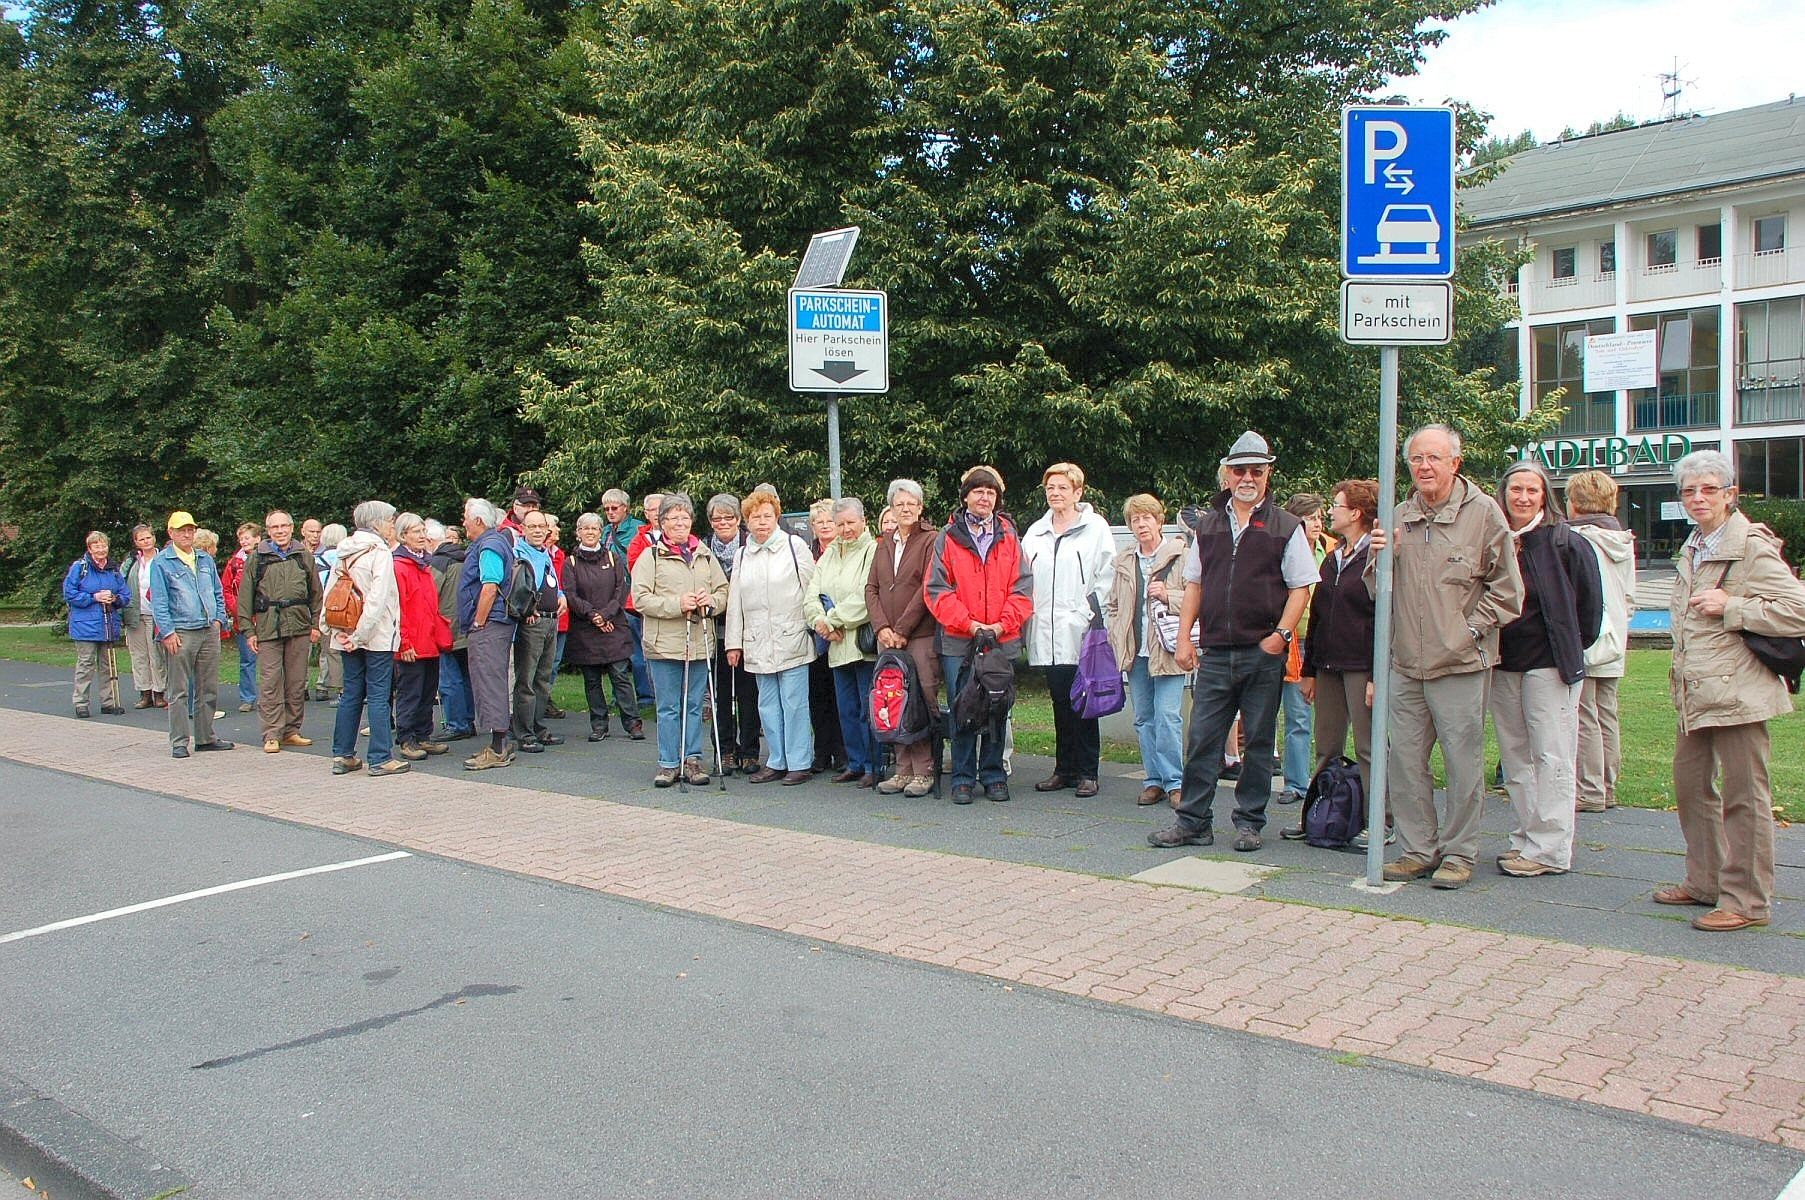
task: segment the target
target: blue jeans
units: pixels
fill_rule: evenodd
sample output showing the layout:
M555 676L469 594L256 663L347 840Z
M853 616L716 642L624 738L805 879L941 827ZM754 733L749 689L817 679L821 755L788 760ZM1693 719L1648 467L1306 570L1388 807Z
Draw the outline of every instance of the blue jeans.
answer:
M1313 709L1304 698L1300 683L1284 682L1282 686L1281 700L1284 717L1282 760L1285 787L1301 796L1306 792L1313 774L1312 736L1313 732Z
M987 787L1008 782L1003 765L1006 716L992 721L976 733L964 734L952 729L952 783L953 787L982 785ZM963 656L942 655L942 666L949 712L962 682Z
M370 733L367 762L370 767L380 766L392 759L393 737L391 700L394 652L354 650L343 653L344 690L337 708L332 744L334 757L345 758L355 756L363 710L367 702Z
M453 733L473 732L474 728L474 708L468 675L467 651L459 649L443 652L440 657L439 690L443 721L446 730Z
M1240 774L1235 791L1234 827L1257 832L1263 829L1270 796L1275 726L1286 655L1268 655L1257 646L1207 647L1202 651L1193 691L1193 708L1187 745L1178 824L1188 830L1211 830L1213 823L1213 805L1222 763L1223 748L1238 713L1243 717L1244 747Z
M649 698L655 699L653 684L642 648L643 620L639 613L627 612L626 617L632 632L632 645L631 662L637 697L642 703Z
M699 758L702 752L704 687L709 671L707 659L689 662L687 696L683 688L684 664L682 660L652 659L647 662L655 691L657 722L658 759L661 768L676 768L687 758Z
M876 744L870 722L869 703L875 663L862 660L832 669L840 724L847 755L847 769L863 774L875 772L878 760Z
M553 671L554 677L562 670L568 637L568 631L563 631L556 634L553 662Z
M239 657L239 675L238 688L240 704L256 705L258 698L257 673L257 654L249 648L248 634L240 633L234 635Z
M806 663L781 672L755 675L759 693L758 712L768 748L766 764L771 769L786 771L804 771L812 768L814 753L814 735L809 709L809 669Z
M1147 786L1156 786L1165 791L1177 790L1181 785L1183 762L1182 702L1185 680L1184 674L1152 676L1146 656L1137 657L1128 675L1128 683Z

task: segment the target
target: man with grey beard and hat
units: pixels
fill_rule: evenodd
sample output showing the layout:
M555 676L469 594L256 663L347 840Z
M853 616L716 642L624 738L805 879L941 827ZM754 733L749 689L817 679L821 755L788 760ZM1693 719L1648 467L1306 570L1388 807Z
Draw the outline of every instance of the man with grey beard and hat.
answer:
M1319 570L1300 519L1273 503L1268 486L1274 458L1264 437L1248 430L1220 461L1228 483L1199 518L1196 539L1186 558L1176 657L1180 669L1197 671L1180 800L1174 825L1149 835L1148 844L1161 848L1214 844L1213 808L1224 748L1237 714L1242 714L1245 742L1232 819L1236 830L1235 851L1258 851L1271 789L1276 720L1286 660ZM1189 635L1194 626L1199 628L1200 650Z

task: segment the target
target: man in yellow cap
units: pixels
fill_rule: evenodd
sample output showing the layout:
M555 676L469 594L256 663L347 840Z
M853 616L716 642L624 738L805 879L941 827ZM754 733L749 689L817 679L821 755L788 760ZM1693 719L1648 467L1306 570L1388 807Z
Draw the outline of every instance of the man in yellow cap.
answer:
M221 621L225 619L224 597L217 566L210 555L195 551L196 524L190 512L177 511L168 518L169 541L150 562L150 602L155 631L168 654L168 715L172 758L185 759L193 751L230 751L234 744L214 736L213 722L217 697Z

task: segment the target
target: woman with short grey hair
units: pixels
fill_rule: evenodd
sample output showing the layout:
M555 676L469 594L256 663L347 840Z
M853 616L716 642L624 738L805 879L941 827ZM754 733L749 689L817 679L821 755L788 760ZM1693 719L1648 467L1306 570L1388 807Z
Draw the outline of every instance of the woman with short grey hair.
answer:
M942 671L935 643L940 626L926 606L924 588L937 528L923 519L925 503L922 487L911 479L896 479L887 488L888 510L895 515L895 528L882 534L876 545L865 590L867 607L878 649L905 651L914 664L916 679L926 708L937 713ZM938 768L936 740L925 737L914 742L895 744L895 772L876 787L887 795L902 792L911 797L923 797L933 789Z
M1774 883L1774 842L1767 720L1793 710L1786 683L1755 656L1744 638L1751 633L1786 639L1805 635L1805 587L1782 558L1778 537L1737 510L1736 473L1729 458L1717 450L1700 450L1684 456L1673 468L1680 501L1696 528L1682 548L1670 604L1674 644L1670 678L1678 725L1672 772L1680 824L1686 847L1685 881L1657 890L1652 897L1658 904L1710 908L1692 921L1693 928L1714 933L1768 924Z
M400 604L391 545L395 535L396 509L379 499L358 503L352 515L356 530L341 542L324 591L329 597L341 578L349 578L364 606L356 627L346 631L325 625L326 614L322 612L320 629L341 655L344 689L337 709L333 739L333 773L339 776L365 768L355 752L366 702L370 729L368 773L379 777L408 771L410 763L393 758L392 693L394 657L400 643Z

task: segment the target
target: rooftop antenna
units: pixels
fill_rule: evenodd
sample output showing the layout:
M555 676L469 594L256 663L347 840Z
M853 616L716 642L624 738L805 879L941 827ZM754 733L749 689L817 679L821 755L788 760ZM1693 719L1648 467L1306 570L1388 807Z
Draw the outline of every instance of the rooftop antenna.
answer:
M1676 57L1671 71L1662 73L1657 76L1661 85L1662 97L1662 120L1676 120L1680 114L1679 101L1686 87L1698 82L1694 79L1683 79L1680 74L1682 65Z

